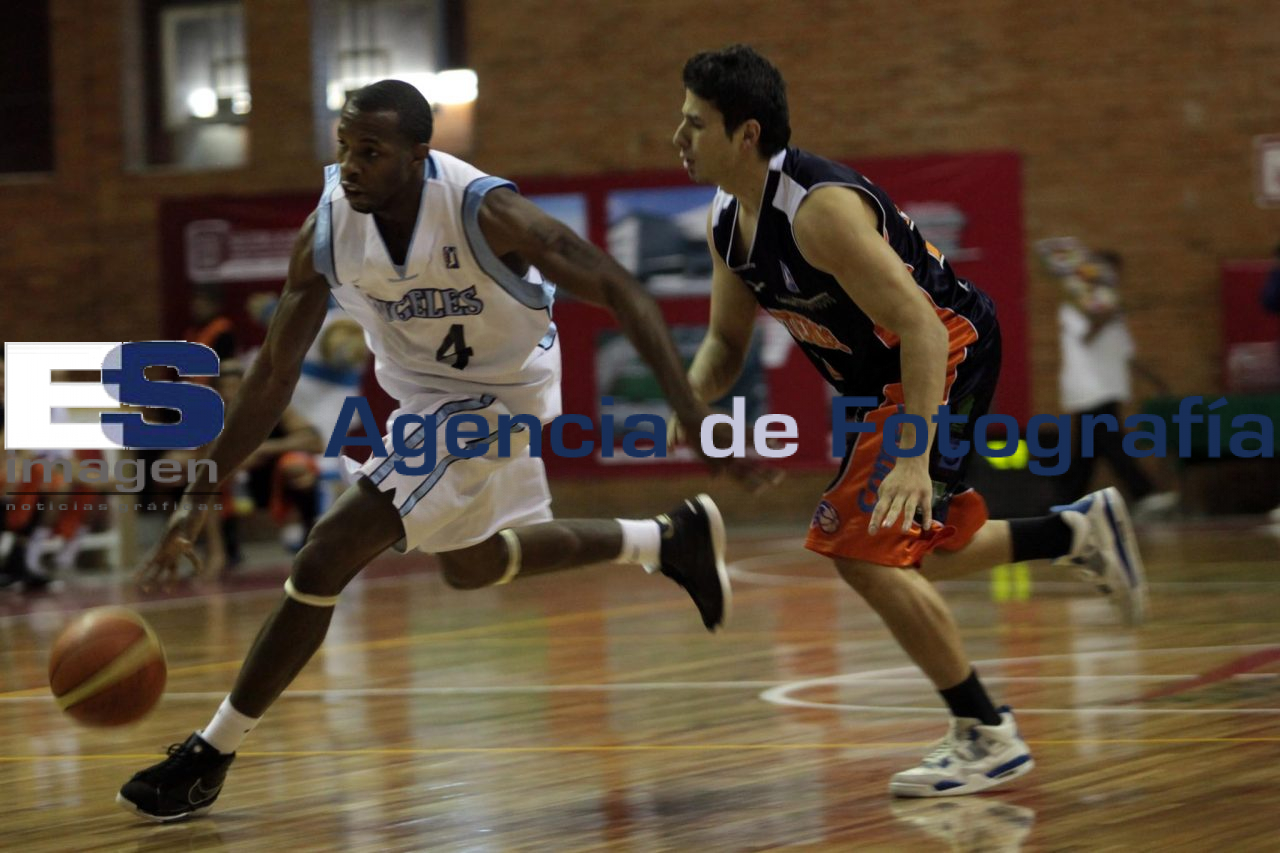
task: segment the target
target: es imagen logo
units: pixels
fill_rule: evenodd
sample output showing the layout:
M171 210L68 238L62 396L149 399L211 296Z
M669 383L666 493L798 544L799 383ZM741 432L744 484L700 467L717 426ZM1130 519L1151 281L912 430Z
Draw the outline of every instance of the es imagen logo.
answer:
M206 345L183 341L61 343L57 342L5 343L5 444L8 449L195 449L215 439L224 423L224 401L214 389L197 383L147 380L146 369L161 366L173 367L181 377L210 377L219 375L219 357ZM148 423L139 412L103 411L97 423L54 423L53 409L118 409L126 406L177 410L181 419L176 423ZM101 382L59 382L53 380L53 371L101 371Z

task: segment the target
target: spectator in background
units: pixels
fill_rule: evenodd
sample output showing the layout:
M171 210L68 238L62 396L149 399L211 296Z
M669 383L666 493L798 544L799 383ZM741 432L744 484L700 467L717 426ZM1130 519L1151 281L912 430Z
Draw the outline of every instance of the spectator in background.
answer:
M52 579L45 559L52 554L52 569L63 573L75 564L94 500L96 488L65 480L64 471L75 471L83 459L101 459L100 451L75 451L58 449L10 450L6 446L0 472L0 588L19 586L25 591L41 591L48 587ZM0 445L4 437L3 396L3 359L0 355ZM71 421L71 412L63 408L53 408L51 416L54 423ZM53 381L74 381L68 371L53 371Z
M281 537L292 551L314 524L317 516L318 458L324 447L322 439L299 413L290 406L267 440L245 460L232 479L223 486L218 501L222 511L210 513L202 578L216 579L229 567L234 567L243 560L241 520L261 508L269 509L274 524L283 529L296 509L301 536ZM220 374L212 385L229 405L238 393L246 367L242 362L233 359L222 362ZM209 458L210 445L192 450L166 451L165 458L181 462L185 471L188 460Z
M29 591L42 589L49 584L49 578L42 573L33 573L29 570L28 543L39 522L39 512L33 508L39 501L35 494L18 494L35 491L24 481L9 482L8 477L8 460L13 457L16 469L20 472L23 462L30 459L32 455L29 451L9 451L5 445L5 464L0 466L0 589L17 586ZM3 353L0 349L0 444L4 444L4 370ZM43 473L42 466L32 465L30 478L38 481Z
M27 592L41 591L50 585L51 579L40 565L46 543L57 520L57 512L49 510L50 502L44 493L59 490L64 482L56 469L50 472L50 482L44 483L45 470L48 460L31 451L10 451L5 455L15 457L18 470L29 463L29 477L10 482L4 467L0 467L0 588L18 587Z
M331 299L318 335L304 357L299 378L288 407L304 419L319 436L323 446L327 444L340 415L346 398L363 395L363 379L372 361L362 327L335 302ZM349 457L325 457L322 452L314 457L318 474L317 514L324 514L345 488L344 480L351 474L343 470L342 458L354 463ZM251 295L245 302L249 316L265 328L270 322L278 301L275 293L261 292ZM255 347L243 356L246 370L259 352ZM282 538L289 542L297 540L298 529L294 528L285 532ZM349 430L360 429L361 421L358 413L351 419Z
M191 324L185 332L185 340L209 346L222 360L235 357L237 346L234 324L223 312L223 301L219 291L207 287L197 289L193 296L190 310Z
M1134 516L1150 518L1170 512L1178 505L1176 492L1158 492L1137 461L1123 451L1123 428L1113 432L1098 424L1093 430L1093 455L1083 456L1083 416L1112 416L1121 426L1125 417L1121 409L1132 397L1130 370L1135 348L1124 314L1118 289L1123 267L1122 257L1112 250L1095 251L1091 259L1077 267L1078 284L1064 288L1068 296L1059 307L1061 357L1060 376L1060 405L1072 419L1072 461L1063 479L1062 492L1067 501L1086 491L1093 474L1095 457L1104 457L1135 503Z
M234 324L223 312L223 299L220 291L207 285L194 289L189 311L189 324L183 333L184 340L209 346L224 361L235 356L238 345ZM182 381L206 385L212 384L209 377L192 377L182 378L173 367L154 365L146 368L144 374L149 381L177 382ZM155 423L175 423L179 415L173 409L147 408L141 411L147 421ZM152 451L143 451L142 457L152 459Z
M224 492L223 532L225 543L225 561L233 565L240 560L239 518L259 508L268 509L275 524L282 529L282 545L295 552L309 533L318 515L317 489L319 472L319 459L324 449L324 438L294 406L288 406L266 440L246 459L236 477ZM228 403L238 394L246 367L235 360L224 362L216 387ZM217 567L216 544L211 544L211 563L208 574L215 576ZM283 530L295 510L297 517L297 527L290 531Z
M301 374L290 403L290 409L297 411L316 432L325 445L335 427L347 397L363 395L362 382L372 358L365 341L363 328L335 303L329 308L317 339L304 358ZM342 492L344 475L341 457L327 458L321 454L316 456L320 481L318 496L320 513L326 511ZM350 425L350 429L357 429L361 426L358 414Z

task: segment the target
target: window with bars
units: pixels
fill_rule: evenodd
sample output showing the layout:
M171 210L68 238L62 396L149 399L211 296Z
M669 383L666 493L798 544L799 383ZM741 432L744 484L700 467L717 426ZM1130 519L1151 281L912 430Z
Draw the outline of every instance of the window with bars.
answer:
M454 153L465 153L470 144L470 117L478 86L475 72L465 68L462 0L315 0L314 9L313 45L316 80L315 126L317 154L323 161L333 158L334 130L346 96L353 90L380 79L397 78L413 84L423 92L435 111L435 134L432 142Z
M137 120L143 125L141 138L131 158L136 166L171 166L189 169L235 168L247 163L248 143L247 117L252 107L246 58L243 4L240 0L139 0L137 30L139 43L142 97Z

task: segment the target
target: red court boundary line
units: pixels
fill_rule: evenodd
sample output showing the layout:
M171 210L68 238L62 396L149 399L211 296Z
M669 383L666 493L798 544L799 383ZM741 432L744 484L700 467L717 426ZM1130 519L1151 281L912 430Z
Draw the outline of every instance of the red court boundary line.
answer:
M1255 670L1274 661L1280 660L1280 646L1258 651L1238 658L1192 679L1154 689L1124 704L1134 704L1167 697L1180 694L1223 681L1236 675Z

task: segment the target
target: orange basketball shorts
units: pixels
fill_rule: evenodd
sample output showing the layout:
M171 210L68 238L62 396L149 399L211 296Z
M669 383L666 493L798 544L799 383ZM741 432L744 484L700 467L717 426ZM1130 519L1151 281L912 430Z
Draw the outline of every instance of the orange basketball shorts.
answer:
M839 473L825 491L813 515L805 548L831 558L843 558L896 567L918 567L925 556L935 550L958 550L967 545L989 517L984 499L963 481L971 455L974 422L989 410L1001 364L998 337L973 350L964 351L948 373L945 396L953 414L968 414L968 421L952 428L951 442L969 441L970 453L949 459L940 455L936 438L931 449L929 469L934 491L931 530L923 530L918 517L905 533L898 522L871 535L867 528L878 497L878 488L897 460L885 450L884 423L890 415L904 411L901 384L887 386L879 405L852 414L875 427L874 431L854 434L847 445Z

